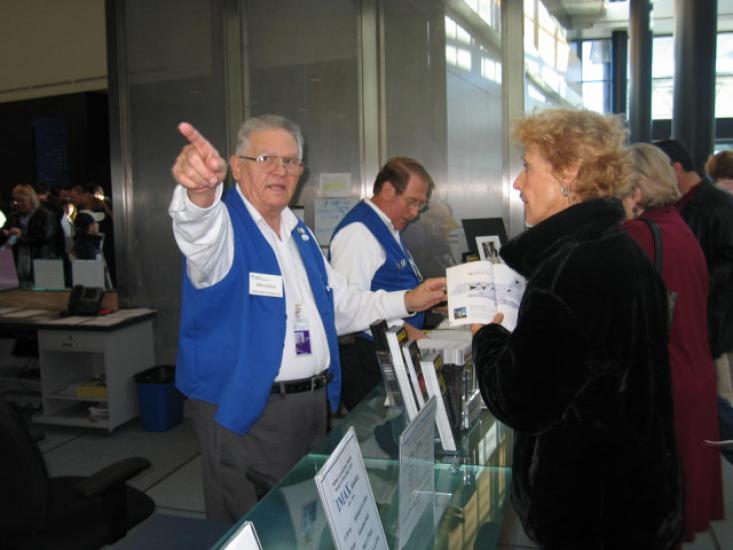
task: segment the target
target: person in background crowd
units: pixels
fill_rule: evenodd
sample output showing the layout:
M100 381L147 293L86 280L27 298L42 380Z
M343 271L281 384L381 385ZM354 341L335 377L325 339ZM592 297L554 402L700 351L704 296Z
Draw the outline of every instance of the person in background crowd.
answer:
M396 157L387 161L375 178L372 198L361 201L349 211L336 227L330 245L330 261L332 268L346 277L351 286L364 290L404 290L415 288L423 279L410 252L401 241L400 233L425 210L434 184L430 175L418 161L405 157ZM371 334L367 331L350 337L350 341L339 343L342 368L342 400L347 409L352 410L382 379ZM425 314L421 312L402 320L410 338L414 340L424 337L422 331Z
M65 246L65 250L67 254L70 252L73 245L74 229L74 220L77 213L73 202L69 199L64 199L61 201L63 214L61 218L60 223L64 236Z
M85 186L79 184L75 184L70 187L69 196L78 211L87 210L92 214L99 225L99 233L103 235L103 252L109 268L112 284L116 284L116 260L114 252L114 236L113 213L111 205L101 186L97 184L91 183Z
M676 543L683 529L681 473L675 446L668 348L667 293L653 265L623 229L624 210L620 200L608 197L628 185L629 159L623 148L626 134L620 119L583 110L549 109L516 122L513 133L524 148L524 168L513 184L524 204L525 220L531 227L504 245L499 252L505 263L528 279L514 332L500 326L501 314L485 327L474 325L473 356L483 400L496 417L515 430L511 499L528 536L544 549L666 549Z
M667 154L670 160L682 198L677 202L677 208L697 239L705 257L709 276L708 319L707 324L711 352L718 372L718 393L726 397L733 394L730 354L733 349L733 196L701 177L696 171L691 156L683 144L676 140L665 140L652 143Z
M58 248L57 235L61 228L52 212L42 207L33 187L29 184L18 184L13 188L11 205L13 209L3 228L3 237L6 243L13 246L18 277L21 282L27 284L33 284L32 260L37 259L47 259L62 258L63 251Z
M693 542L696 533L708 530L711 520L723 519L722 471L718 450L701 444L705 440L719 440L718 413L716 397L717 375L708 344L707 323L708 275L704 256L695 237L674 207L680 195L669 158L659 149L649 144L636 144L628 148L632 163L631 188L621 192L627 216L624 227L651 260L656 262L654 237L649 222L658 227L661 250L662 276L667 290L675 295L671 321L669 349L673 395L676 442L683 469L685 529L683 542Z
M112 210L108 200L105 196L102 187L96 184L89 184L85 186L80 184L75 184L70 187L69 196L78 211L87 210L94 213L94 216L97 222L101 222L108 218L112 218Z
M733 151L729 150L725 150L710 156L706 164L706 171L715 184L719 187L733 194ZM723 394L718 396L718 408L720 424L720 438L723 440L733 440L733 407L730 400L733 399L733 389L730 385L721 389ZM733 464L733 445L724 445L721 449L722 454L729 462ZM728 356L730 368L730 356Z
M102 257L102 252L101 248L102 242L102 237L99 233L99 225L92 214L87 211L81 211L76 216L74 222L74 229L73 246L71 253L76 259L89 260L94 260Z
M55 214L60 218L62 214L61 204L56 195L52 193L47 182L40 181L33 184L33 188L37 195L42 206Z
M714 183L721 188L729 192L733 193L733 150L724 150L710 156L707 161L705 167L708 174Z
M66 254L66 250L63 227L61 225L64 212L61 203L55 194L51 192L51 189L45 181L40 181L33 184L33 188L37 195L41 206L54 214L56 221L59 225L55 234L55 242L54 246L60 257L67 261Z

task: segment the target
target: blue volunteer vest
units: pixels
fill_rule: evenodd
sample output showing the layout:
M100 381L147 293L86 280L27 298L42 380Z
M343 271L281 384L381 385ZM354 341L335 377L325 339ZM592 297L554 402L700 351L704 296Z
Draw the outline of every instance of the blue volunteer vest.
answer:
M365 225L382 247L386 255L385 261L375 273L371 283L371 291L382 290L388 291L411 290L418 286L421 280L413 268L412 256L394 237L384 222L374 210L362 200L350 210L339 223L334 231L332 238L344 227L352 223L359 222ZM425 313L419 312L403 320L420 329L423 325Z
M252 218L235 188L224 192L222 199L228 210L234 234L234 258L231 268L225 277L213 286L199 289L194 287L186 274L185 259L183 274L180 328L175 385L188 397L219 405L215 419L222 426L238 434L246 433L264 411L272 385L281 365L286 326L285 298L253 295L249 291L249 273L281 275L274 252ZM341 379L333 297L322 253L315 239L300 219L291 236L297 245L327 337L331 363L329 369L333 376L327 390L331 407L335 410L339 402Z

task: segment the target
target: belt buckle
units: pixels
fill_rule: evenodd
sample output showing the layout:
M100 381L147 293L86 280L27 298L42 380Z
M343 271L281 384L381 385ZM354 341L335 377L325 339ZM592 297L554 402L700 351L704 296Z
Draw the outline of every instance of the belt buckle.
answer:
M314 376L310 379L310 391L311 393L315 391L317 389L316 386L318 375Z

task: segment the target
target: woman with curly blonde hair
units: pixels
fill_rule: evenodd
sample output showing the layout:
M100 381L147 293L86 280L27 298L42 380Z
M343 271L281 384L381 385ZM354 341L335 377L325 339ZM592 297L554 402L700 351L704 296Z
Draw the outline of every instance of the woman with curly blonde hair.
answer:
M506 263L528 279L514 332L509 332L497 322L482 327L474 326L473 355L484 400L496 417L516 430L513 463L513 503L529 537L545 549L665 549L676 543L682 528L680 466L675 448L667 341L667 296L653 265L623 229L624 210L620 200L611 197L629 189L629 160L624 148L626 133L620 119L583 110L555 109L530 116L516 123L513 133L524 148L524 168L513 183L525 206L525 220L533 226L502 247L500 254Z

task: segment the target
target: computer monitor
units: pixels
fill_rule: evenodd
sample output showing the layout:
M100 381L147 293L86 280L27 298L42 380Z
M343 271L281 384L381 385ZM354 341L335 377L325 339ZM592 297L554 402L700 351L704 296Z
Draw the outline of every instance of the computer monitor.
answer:
M474 255L479 255L476 239L478 237L498 236L501 245L505 244L507 240L507 235L502 218L482 218L478 219L463 219L462 223L469 252Z
M19 283L12 249L8 248L0 248L0 290L14 289L19 287Z

